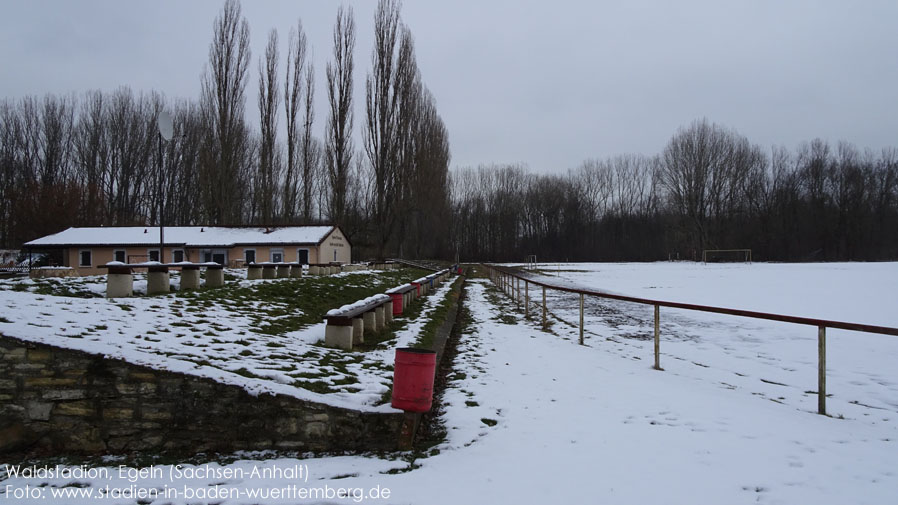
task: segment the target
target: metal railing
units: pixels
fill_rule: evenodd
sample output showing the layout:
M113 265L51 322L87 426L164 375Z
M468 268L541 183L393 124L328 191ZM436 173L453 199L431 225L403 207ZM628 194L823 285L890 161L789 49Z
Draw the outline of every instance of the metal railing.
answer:
M510 296L519 302L521 298L521 283L524 282L524 297L525 314L529 316L530 304L529 289L531 284L542 287L542 324L545 328L547 324L546 289L579 294L579 344L584 345L584 299L586 295L646 305L652 305L654 309L654 369L662 370L660 364L660 307L665 307L721 314L813 326L818 327L818 414L826 415L826 329L829 328L898 336L898 328L830 320L818 319L761 312L650 299L621 295L590 289L566 287L529 278L514 269L490 264L482 264L490 273L491 280Z

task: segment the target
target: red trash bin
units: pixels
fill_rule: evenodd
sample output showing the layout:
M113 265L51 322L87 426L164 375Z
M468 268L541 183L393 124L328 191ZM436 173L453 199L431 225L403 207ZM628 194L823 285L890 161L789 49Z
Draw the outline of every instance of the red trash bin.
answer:
M413 412L426 412L430 410L432 403L433 389L436 360L436 352L431 350L408 348L396 348L391 405L395 408Z
M403 314L403 299L404 295L401 293L390 293L392 300L393 314L394 316Z

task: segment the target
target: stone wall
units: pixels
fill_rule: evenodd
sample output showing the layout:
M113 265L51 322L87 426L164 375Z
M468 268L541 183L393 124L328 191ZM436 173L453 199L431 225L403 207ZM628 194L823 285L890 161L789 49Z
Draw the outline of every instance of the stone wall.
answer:
M206 451L264 450L268 449L304 451L393 450L397 445L403 414L365 413L308 402L281 395L252 396L242 388L188 375L158 370L96 355L28 342L0 335L0 454L118 454L140 451L175 453L194 453Z

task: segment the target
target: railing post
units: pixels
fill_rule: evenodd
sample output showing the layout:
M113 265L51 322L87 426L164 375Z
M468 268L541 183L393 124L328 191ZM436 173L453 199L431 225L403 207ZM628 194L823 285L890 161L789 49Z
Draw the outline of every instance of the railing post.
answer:
M514 297L516 305L520 306L521 295L520 290L520 278L516 277L515 278L515 297Z
M657 370L661 370L660 363L660 306L656 304L654 307L654 360L655 358L654 367Z
M524 282L525 284L525 294L524 298L525 308L525 317L529 318L529 282L525 280Z
M547 320L546 316L547 312L546 307L546 290L545 286L542 286L542 325L544 330L547 325Z
M826 415L826 326L819 326L818 329L818 413L822 415Z
M579 344L584 346L584 294L580 292L580 315L579 338Z

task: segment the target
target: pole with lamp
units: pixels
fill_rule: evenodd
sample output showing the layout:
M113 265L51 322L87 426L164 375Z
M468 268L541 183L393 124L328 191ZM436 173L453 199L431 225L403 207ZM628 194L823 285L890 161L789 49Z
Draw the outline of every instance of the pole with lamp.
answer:
M162 109L157 116L157 126L159 135L158 140L158 166L159 170L158 181L159 214L160 244L158 259L160 263L164 263L164 202L163 185L164 181L163 172L163 141L167 142L171 140L173 135L173 123L171 115Z

